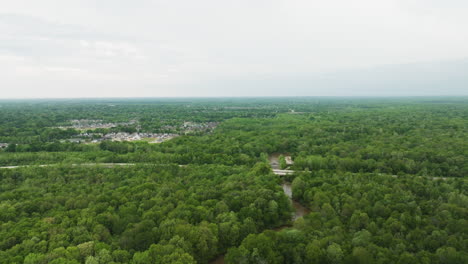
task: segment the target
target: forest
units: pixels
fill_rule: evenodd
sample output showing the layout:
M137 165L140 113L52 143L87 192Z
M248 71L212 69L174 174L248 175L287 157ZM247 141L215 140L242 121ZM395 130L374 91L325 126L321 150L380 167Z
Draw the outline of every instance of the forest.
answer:
M350 98L226 98L43 100L0 100L0 263L54 264L65 263L102 264L106 263L157 264L180 263L253 263L419 263L423 264L468 263L468 97ZM156 145L144 140L128 141L103 140L95 143L78 143L71 140L84 133L172 133L178 136ZM293 221L294 207L282 186L285 182L292 185L292 200L309 209L307 214ZM82 129L73 127L73 120L97 120L110 126ZM285 175L275 175L269 160L271 154L280 154L280 168L292 172ZM201 127L205 124L217 124L212 130L186 130L188 123ZM292 158L294 164L285 164L284 155Z

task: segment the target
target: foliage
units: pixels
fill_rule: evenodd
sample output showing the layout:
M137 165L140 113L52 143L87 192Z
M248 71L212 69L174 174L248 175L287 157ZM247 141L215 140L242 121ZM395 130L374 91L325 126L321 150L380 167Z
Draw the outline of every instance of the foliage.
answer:
M0 168L0 263L207 263L224 252L229 263L468 263L468 201L466 176L468 172L467 98L334 99L330 98L244 98L240 99L163 99L67 101L0 101L0 143L10 143L0 154L0 166L21 166L13 169ZM57 128L70 125L72 119L101 120L105 122L123 123L136 120L128 125L93 130L100 133L128 131L185 133L180 129L184 122L220 122L215 130L183 135L160 144L104 141L98 144L71 143L66 141L82 131ZM270 153L287 153L293 157L295 174L281 178L273 174L267 160ZM292 208L280 185L283 180L292 181L293 199L311 209L311 213L295 221L292 227L273 230L290 223ZM286 167L284 156L279 157L281 169Z

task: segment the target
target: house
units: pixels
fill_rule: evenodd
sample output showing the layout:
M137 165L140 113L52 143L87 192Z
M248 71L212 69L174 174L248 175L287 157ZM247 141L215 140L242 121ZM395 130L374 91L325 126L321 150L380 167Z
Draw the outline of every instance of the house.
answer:
M128 140L132 141L135 140L141 140L141 136L137 133L135 133L131 135L128 137Z

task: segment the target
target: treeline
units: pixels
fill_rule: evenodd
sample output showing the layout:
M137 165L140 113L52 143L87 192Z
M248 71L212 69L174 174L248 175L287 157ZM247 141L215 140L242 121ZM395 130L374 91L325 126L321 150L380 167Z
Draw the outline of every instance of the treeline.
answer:
M316 170L321 169L333 171L374 172L393 174L401 173L432 176L462 177L468 173L468 135L467 123L468 109L464 103L443 104L423 103L409 105L404 103L384 104L369 103L365 105L342 104L336 102L327 104L310 104L309 110L314 112L278 114L273 118L233 118L221 123L212 135L192 136L183 136L159 145L140 143L104 142L99 145L92 145L52 142L35 142L16 145L12 143L4 152L89 152L108 151L116 154L106 162L118 159L122 162L151 162L149 152L174 154L175 158L171 158L171 162L182 164L194 163L199 164L241 164L252 163L252 158L259 158L261 153L288 152L292 154L295 161L295 170ZM209 115L210 111L220 114L224 111L212 110L215 106L222 108L220 104L208 103L208 105L195 104L190 107L186 105L170 104L171 111L180 110L178 121L186 114L186 108L196 107L201 115ZM261 103L257 108L238 109L232 114L226 114L223 118L227 119L247 111L255 115L261 115L266 111ZM306 108L299 102L269 106L268 110L286 111L285 107ZM157 104L147 105L130 104L121 106L126 114L131 109L155 107L150 113L161 107ZM223 157L214 159L212 154L219 154ZM8 164L15 165L12 159ZM226 163L221 160L231 160ZM31 115L30 119L37 119Z
M99 120L103 123L124 123L134 120L139 122L112 129L96 129L95 131L101 133L117 132L121 131L130 132L140 131L145 132L176 132L178 126L182 125L184 121L197 122L218 122L235 117L250 118L263 117L273 117L277 111L283 112L288 111L288 105L284 101L272 100L277 102L271 105L271 100L233 100L188 99L182 100L174 99L124 100L114 99L104 100L38 100L0 101L0 143L31 144L37 144L49 142L55 142L79 134L76 129L59 129L58 126L71 126L70 121L83 119L88 120ZM37 151L32 148L26 151ZM175 128L168 129L167 126Z
M294 170L318 170L386 173L395 175L399 173L447 177L464 177L468 172L468 132L466 118L468 114L468 107L447 107L422 105L404 108L384 108L371 111L356 109L345 112L316 113L310 114L282 114L272 119L233 119L223 123L217 130L218 135L223 134L226 139L235 138L234 146L239 146L246 155L258 156L262 153L284 152L291 153L295 161Z
M178 164L182 165L193 164L213 164L236 165L248 165L252 166L258 161L263 160L258 157L248 155L237 149L223 148L225 143L221 141L214 145L209 145L207 138L196 137L192 136L184 136L183 139L174 139L175 143L162 143L161 145L151 144L144 142L117 142L105 141L99 144L62 144L62 146L70 146L67 151L47 152L49 151L31 152L5 152L0 154L0 166L25 165L56 164L102 163L142 163L165 164Z
M138 123L121 126L117 129L95 129L100 133L105 133L119 131L167 132L176 129L186 121L197 122L220 122L233 118L270 118L275 116L279 113L322 113L326 114L354 112L361 109L369 113L386 109L403 109L408 112L425 110L428 115L423 116L429 120L433 115L449 114L448 118L454 115L466 119L466 98L446 98L436 101L432 98L396 98L382 99L370 98L366 99L360 98L351 99L341 98L311 98L260 98L172 99L132 99L68 100L0 100L0 143L8 143L25 144L53 142L69 138L79 132L73 129L63 130L56 127L71 125L70 120L100 120L104 123L126 123L134 119ZM394 120L380 119L381 123L385 126L391 124Z

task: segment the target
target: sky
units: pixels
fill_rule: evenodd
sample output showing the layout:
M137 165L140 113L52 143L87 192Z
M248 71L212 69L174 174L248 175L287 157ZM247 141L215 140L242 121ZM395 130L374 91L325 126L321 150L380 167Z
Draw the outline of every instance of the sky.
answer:
M192 97L253 96L409 96L468 95L468 0L329 0L325 1L307 0L132 0L18 0L12 1L0 0L0 98L139 97Z

